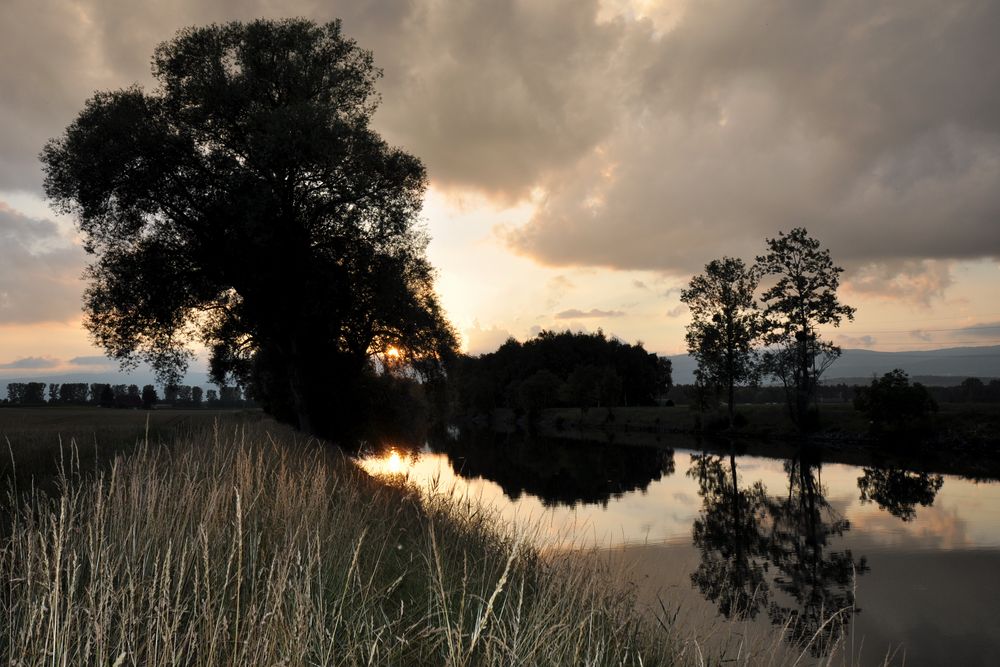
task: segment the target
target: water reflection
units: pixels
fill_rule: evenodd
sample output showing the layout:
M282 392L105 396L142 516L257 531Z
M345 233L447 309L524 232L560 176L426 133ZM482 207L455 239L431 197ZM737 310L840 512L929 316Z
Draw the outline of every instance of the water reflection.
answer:
M850 522L827 501L821 479L821 465L801 455L784 463L788 479L788 494L768 499L767 510L772 523L768 538L768 559L777 571L774 577L774 586L786 594L792 603L773 601L768 608L773 623L789 623L790 637L797 642L809 642L813 655L823 655L845 629L856 611L854 593L855 577L865 574L869 569L865 558L855 559L850 549L836 549L833 539L842 537L850 528Z
M820 466L800 456L784 463L789 485L786 493L772 497L761 481L741 486L735 450L731 447L728 457L705 453L692 456L688 476L697 481L703 506L693 525L693 543L700 551L700 563L690 578L699 591L727 617L752 618L765 608L772 623L786 625L792 641L808 643L813 654L822 656L847 627L854 610L853 579L869 571L865 558L855 559L850 549L834 549L832 542L850 529L850 523L826 500L820 478Z
M793 449L778 442L755 445L751 456L725 442L700 443L675 439L676 450L487 432L433 435L418 448L405 448L397 442L364 460L365 467L374 472L409 474L418 483L439 479L496 506L507 520L538 519L543 506L546 533L562 540L564 526L573 525L571 539L581 546L621 544L641 562L651 596L674 591L728 618L785 625L791 642L808 643L813 654L822 655L851 627L852 636L906 644L928 655L942 633L966 632L981 615L993 613L990 602L1000 590L980 573L1000 567L1000 485L983 485L955 477L910 470L899 460L892 465L860 458L857 452L834 451L834 462L821 463L817 455L780 457ZM972 652L1000 645L1000 635L987 627L969 646ZM941 539L955 524L962 527L962 540ZM674 475L675 458L685 474Z
M545 506L595 504L606 506L609 501L626 493L646 489L650 483L674 473L674 454L672 450L646 447L621 447L597 443L550 438L525 437L481 431L459 438L437 437L428 441L431 451L446 454L453 469L463 477L479 477L495 482L512 501L526 494L539 498Z
M944 481L942 475L934 475L923 472L914 472L892 467L884 468L864 468L862 477L858 478L858 486L861 492L860 499L862 503L875 502L881 510L885 510L904 521L911 521L916 517L916 505L927 507L931 506Z
M753 618L768 601L769 588L765 578L767 541L763 528L766 519L767 499L765 488L759 481L747 487L740 488L735 452L728 456L728 466L724 457L705 453L692 456L687 475L697 481L703 508L693 525L693 541L701 556L700 564L691 577L692 582L707 599L717 605L720 612L727 617Z

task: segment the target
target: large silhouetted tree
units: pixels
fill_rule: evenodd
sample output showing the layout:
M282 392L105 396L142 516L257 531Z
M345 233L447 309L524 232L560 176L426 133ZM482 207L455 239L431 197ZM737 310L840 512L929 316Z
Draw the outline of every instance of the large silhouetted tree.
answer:
M754 345L760 330L760 317L754 296L757 285L756 273L737 258L726 257L707 263L704 273L693 277L688 286L681 294L681 299L690 309L692 319L687 328L686 338L688 353L699 363L696 373L700 385L726 389L729 423L731 428L734 420L735 386L755 380L757 370Z
M757 258L757 265L762 274L774 277L775 281L762 295L766 333L763 341L771 347L765 354L766 365L772 375L785 385L791 417L800 428L806 427L820 376L841 353L840 347L821 339L818 329L820 325L838 326L844 317L853 321L855 309L840 303L836 294L843 269L834 265L829 252L803 228L796 228L787 234L781 232L777 238L767 240L768 252Z
M148 93L137 86L96 94L62 136L51 141L43 150L47 194L60 210L77 215L86 250L96 257L87 270L86 322L95 340L124 365L147 360L165 384L177 384L191 355L186 344L198 339L212 350L212 373L220 384L235 377L267 411L308 431L335 436L360 414L362 379L372 355L393 346L406 351L408 358L440 358L454 348L454 336L438 305L418 217L426 184L425 168L417 158L385 143L368 125L378 100L374 84L380 75L370 54L342 35L339 21L320 26L306 20L260 21L186 29L156 49L152 65L159 87Z

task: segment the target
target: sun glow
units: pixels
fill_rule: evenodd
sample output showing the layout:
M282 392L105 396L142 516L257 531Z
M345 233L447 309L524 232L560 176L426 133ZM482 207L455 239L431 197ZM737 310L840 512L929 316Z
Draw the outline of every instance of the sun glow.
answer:
M403 475L408 473L410 466L410 461L398 450L394 448L387 453L379 457L366 459L362 461L362 467L368 472L373 475L384 475L388 476Z
M387 473L392 474L401 474L405 469L405 465L401 456L397 451L393 450L390 453L386 461L385 468Z
M393 346L389 346L385 351L385 355L388 359L393 360L398 360L401 356L401 351L397 347Z

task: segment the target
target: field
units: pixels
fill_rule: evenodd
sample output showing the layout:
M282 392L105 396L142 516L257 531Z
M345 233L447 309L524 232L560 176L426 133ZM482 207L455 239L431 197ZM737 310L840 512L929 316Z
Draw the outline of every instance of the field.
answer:
M151 411L107 409L95 407L41 407L37 408L0 408L0 467L0 477L23 487L32 483L51 490L61 467L69 464L70 456L75 457L73 463L79 470L88 471L117 454L131 452L141 440L156 443L169 440L179 433L201 426L210 426L214 420L238 415L242 419L261 419L263 414L253 411L213 410L155 410Z

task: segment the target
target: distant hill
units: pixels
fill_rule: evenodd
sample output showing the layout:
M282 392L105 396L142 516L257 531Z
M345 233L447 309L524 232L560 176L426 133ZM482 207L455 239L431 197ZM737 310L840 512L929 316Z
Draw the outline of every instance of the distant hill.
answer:
M930 386L954 386L967 377L976 377L986 380L1000 377L1000 346L984 346L980 347L961 347L919 351L884 352L859 349L845 349L842 355L823 376L825 382L868 383L873 375L880 375L898 367L905 371L914 379ZM676 355L669 357L673 364L673 380L675 384L690 384L694 382L695 361L689 355Z

